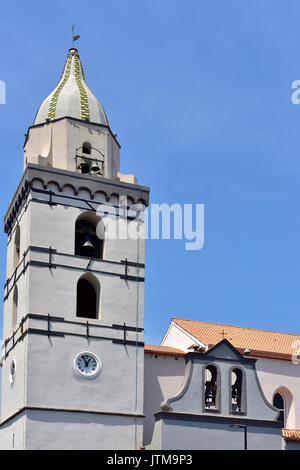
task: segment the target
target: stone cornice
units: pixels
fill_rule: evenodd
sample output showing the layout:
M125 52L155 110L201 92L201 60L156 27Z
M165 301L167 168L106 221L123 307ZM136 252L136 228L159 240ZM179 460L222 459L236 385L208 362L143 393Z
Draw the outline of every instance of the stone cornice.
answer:
M20 182L10 203L7 211L4 217L4 232L9 233L15 219L24 203L27 196L35 182L39 182L45 191L51 186L56 185L58 194L63 195L64 189L73 190L75 199L81 189L90 193L90 201L93 201L97 193L103 193L108 203L112 196L125 196L131 199L133 204L141 203L148 207L149 201L149 187L142 186L104 178L96 176L86 175L67 170L64 170L30 163L27 165Z

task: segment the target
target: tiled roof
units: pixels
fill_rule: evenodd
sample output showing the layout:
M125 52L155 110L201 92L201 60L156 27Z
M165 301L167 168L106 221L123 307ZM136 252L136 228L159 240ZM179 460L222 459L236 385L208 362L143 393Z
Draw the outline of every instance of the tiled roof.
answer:
M187 353L179 349L171 347L160 346L156 345L149 345L145 344L144 348L144 352L147 354L164 355L166 355L176 357L184 357Z
M290 429L282 429L282 436L285 440L290 441L300 441L300 430Z
M300 335L282 333L229 325L173 318L174 322L197 339L210 347L218 343L225 337L238 351L243 352L246 347L251 351L251 356L269 357L288 360L292 360L292 355L300 344ZM298 345L292 343L299 341Z

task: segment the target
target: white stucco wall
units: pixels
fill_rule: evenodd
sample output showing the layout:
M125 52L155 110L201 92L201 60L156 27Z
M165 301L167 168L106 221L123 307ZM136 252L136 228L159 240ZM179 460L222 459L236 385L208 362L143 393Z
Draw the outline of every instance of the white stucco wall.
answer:
M272 402L274 394L278 391L283 396L285 403L285 427L292 429L300 429L300 365L296 365L289 361L276 360L264 358L259 358L257 361L256 366L259 379L263 390L267 399Z
M184 351L188 351L193 344L197 344L204 347L204 344L181 328L181 327L172 321L168 330L161 343L162 346L167 346L176 348L180 349Z
M120 148L116 141L107 127L65 118L61 120L30 128L24 150L24 168L29 163L33 163L52 166L58 168L74 171L76 170L75 154L82 155L82 150L75 151L82 146L84 142L89 142L93 148L91 155L85 155L88 157L98 159L102 158L97 150L101 152L104 156L104 177L114 179L120 171Z
M145 358L144 403L144 412L145 416L144 421L144 444L147 445L151 442L152 435L154 427L154 413L160 411L160 403L169 397L173 395L175 391L179 390L183 382L185 366L185 360L182 358L176 358L168 356L145 354Z

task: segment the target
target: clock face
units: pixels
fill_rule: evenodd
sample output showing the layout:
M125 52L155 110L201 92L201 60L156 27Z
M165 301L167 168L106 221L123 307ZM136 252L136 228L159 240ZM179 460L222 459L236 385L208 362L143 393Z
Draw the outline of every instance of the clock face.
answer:
M99 358L95 354L88 352L81 352L75 357L74 364L75 371L81 376L88 379L96 377L100 373L102 369L102 364Z

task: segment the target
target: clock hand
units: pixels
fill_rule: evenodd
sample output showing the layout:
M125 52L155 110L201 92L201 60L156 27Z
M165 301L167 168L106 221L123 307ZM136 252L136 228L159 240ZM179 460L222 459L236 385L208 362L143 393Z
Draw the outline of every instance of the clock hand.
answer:
M88 362L85 358L85 356L82 356L85 364L85 367L88 367Z
M90 360L92 359L90 358L89 358L86 360L84 356L82 356L85 364L85 367L88 368Z

